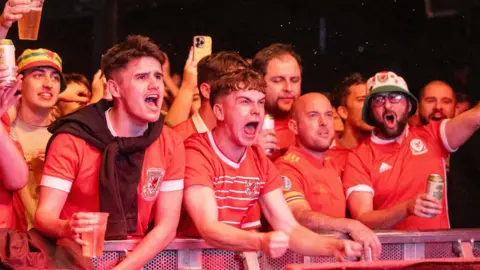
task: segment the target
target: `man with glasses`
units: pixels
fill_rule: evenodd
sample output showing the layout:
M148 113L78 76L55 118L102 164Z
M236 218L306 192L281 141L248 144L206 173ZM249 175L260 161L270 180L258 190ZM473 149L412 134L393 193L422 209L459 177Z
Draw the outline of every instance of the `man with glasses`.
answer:
M392 72L380 72L368 80L367 85L371 92L365 100L362 118L364 122L375 127L370 137L365 140L349 155L343 179L349 208L352 216L373 229L425 230L449 228L448 211L447 212L445 190L440 201L426 193L427 179L433 173L445 178L445 161L449 153L454 151L466 141L480 125L480 107L478 106L456 118L433 121L423 127L409 127L407 123L408 117L413 115L417 108L417 100L409 91L405 80Z

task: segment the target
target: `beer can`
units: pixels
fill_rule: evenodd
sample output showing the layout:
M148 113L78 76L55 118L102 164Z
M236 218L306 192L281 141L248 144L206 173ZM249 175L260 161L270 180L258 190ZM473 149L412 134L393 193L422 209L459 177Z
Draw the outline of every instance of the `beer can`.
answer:
M266 114L264 118L263 127L262 125L262 130L270 129L274 129L274 121L273 117L267 114Z
M426 193L431 196L439 200L442 200L443 195L444 185L445 185L443 177L437 174L430 174L427 181L427 188Z
M16 65L15 52L15 48L13 43L12 40L6 39L1 39L0 42L0 65L4 66L8 68L7 71L11 74L6 78L0 79L0 83L5 86L13 87L15 85L16 81L16 74L17 76L15 69Z
M274 128L274 118L271 116L267 114L266 114L264 118L264 121L262 126L262 130L269 130L269 129L273 130ZM265 149L265 151L267 154L271 154L274 150L275 149Z

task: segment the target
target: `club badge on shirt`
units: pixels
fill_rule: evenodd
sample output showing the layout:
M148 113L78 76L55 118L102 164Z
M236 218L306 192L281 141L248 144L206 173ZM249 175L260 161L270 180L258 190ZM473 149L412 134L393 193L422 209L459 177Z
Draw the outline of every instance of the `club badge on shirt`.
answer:
M142 189L142 195L145 200L149 200L150 201L155 199L160 189L160 186L163 178L165 174L165 170L164 170L160 168L149 168L147 171L147 176L146 181L143 186Z
M258 178L255 178L251 179L245 179L245 192L248 198L253 199L254 199L259 192L260 186L260 179Z
M287 176L283 176L281 177L282 179L284 184L283 186L283 190L286 191L290 190L291 188L291 181Z
M410 143L410 147L412 152L412 155L420 155L425 153L429 150L426 147L426 146L422 140L418 139L412 139Z

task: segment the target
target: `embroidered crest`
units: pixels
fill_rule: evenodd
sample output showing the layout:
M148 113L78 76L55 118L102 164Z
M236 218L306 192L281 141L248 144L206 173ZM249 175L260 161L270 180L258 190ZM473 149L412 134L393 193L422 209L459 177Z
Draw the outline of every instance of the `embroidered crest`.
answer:
M283 190L286 191L290 190L291 188L291 181L287 176L283 176L281 177L282 179L284 184L283 186Z
M384 82L388 81L389 77L388 78L388 73L384 72L386 73L378 73L377 75L377 79L379 83L386 83Z
M419 139L412 139L410 143L411 150L413 155L420 155L426 153L428 150L425 145L423 141Z
M163 169L159 168L149 168L147 171L147 176L146 181L143 186L142 189L142 194L143 198L150 201L155 199L157 194L158 194L162 180L164 176L165 172Z
M245 192L248 198L253 199L258 195L260 187L260 180L258 179L245 179Z

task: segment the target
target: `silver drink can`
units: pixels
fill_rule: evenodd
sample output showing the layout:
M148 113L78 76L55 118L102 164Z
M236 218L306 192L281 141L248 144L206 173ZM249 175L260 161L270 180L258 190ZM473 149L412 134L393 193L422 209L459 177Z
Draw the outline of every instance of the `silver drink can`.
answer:
M266 114L264 118L264 121L262 126L262 130L274 130L275 125L274 118L271 116L267 114ZM274 150L275 149L265 149L265 151L267 154L271 154Z
M8 77L0 79L0 82L3 86L12 87L16 84L16 77L17 73L15 69L16 65L15 52L15 48L12 40L6 39L0 39L0 66L4 66L7 67L7 71L10 73Z
M443 177L437 174L430 174L427 181L427 186L426 193L431 196L437 199L438 200L442 200L443 196L444 187L445 183Z

